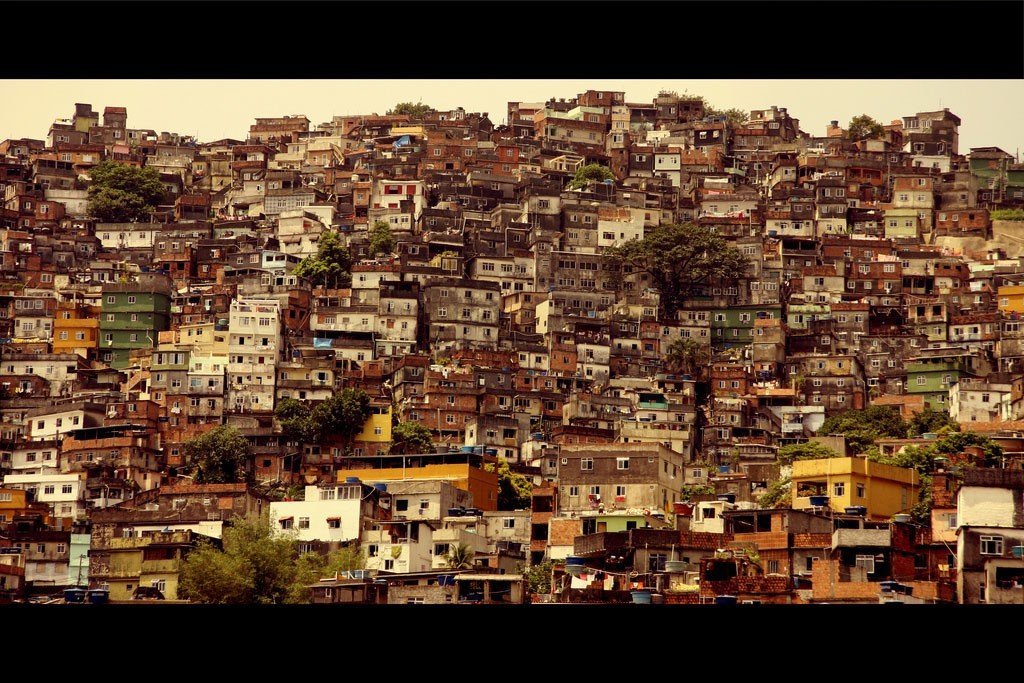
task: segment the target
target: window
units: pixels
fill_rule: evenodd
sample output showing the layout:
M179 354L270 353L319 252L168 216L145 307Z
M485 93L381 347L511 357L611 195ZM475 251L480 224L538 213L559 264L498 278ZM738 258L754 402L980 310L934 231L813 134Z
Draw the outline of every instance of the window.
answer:
M947 525L949 529L957 529L957 514L951 514L947 516Z
M340 518L327 518L327 525L329 529L340 529Z
M618 470L629 470L629 457L620 457L616 459L616 461Z
M1003 555L1003 536L980 536L980 553L983 555Z
M66 485L62 485L62 494L71 494L73 490L73 486L70 484L64 484Z
M873 574L875 571L875 559L874 555L857 555L855 561L855 566L864 568L868 574Z
M779 560L767 560L767 574L779 574Z
M282 529L289 529L293 528L293 517L287 517L279 520L280 525Z
M857 483L856 486L856 494L858 498L865 498L865 485L862 483Z
M386 571L393 571L394 567L394 559L385 559L383 562L383 569Z
M515 518L511 517L503 518L503 529L515 529Z
M579 497L579 486L575 485L569 487L569 497ZM11 494L6 494L9 495Z
M581 471L589 471L593 470L593 458L581 458L580 463L580 467Z
M48 485L44 486L44 494L49 495L55 494L54 493L55 489L55 485Z
M845 482L836 482L833 487L833 493L835 497L840 497L845 495Z
M299 517L298 528L301 529L310 529L309 519L308 517Z

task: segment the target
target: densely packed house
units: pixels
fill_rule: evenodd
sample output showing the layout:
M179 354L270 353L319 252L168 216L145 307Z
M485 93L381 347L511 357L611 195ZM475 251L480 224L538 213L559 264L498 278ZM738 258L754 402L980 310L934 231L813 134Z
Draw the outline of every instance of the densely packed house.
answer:
M391 591L410 603L471 595L504 596L486 577L436 582L452 545L471 545L480 571L510 571L554 561L549 599L605 600L651 590L664 601L903 601L1022 602L1024 392L1022 232L1012 213L1024 206L1024 165L998 147L959 149L959 118L948 109L912 114L857 135L833 120L822 134L808 133L784 106L718 114L697 97L664 92L649 102L629 102L624 92L590 91L545 102L511 101L501 116L455 110L343 116L316 125L304 115L257 119L243 138L202 142L190 136L129 127L126 108L75 104L72 117L53 122L45 138L0 141L0 590L9 596L73 585L109 585L113 597L128 600L140 585L175 594L174 563L236 516L268 515L274 529L295 529L309 551L359 542L373 571L410 577ZM821 431L831 417L881 406L906 419L932 410L1001 446L997 468L938 465L929 476L871 459L851 440ZM679 263L675 289L620 254L668 233L683 224L744 257L731 271L698 278ZM141 219L106 220L95 210L96 170L107 162L155 171L161 192ZM371 405L361 431L304 439L284 426L279 409L288 400L311 409L348 388L365 392ZM226 424L250 443L244 483L192 483L187 444ZM502 509L499 458L534 484L524 509ZM317 601L385 599L358 579L315 590ZM883 455L928 445L938 435L924 432L872 444ZM786 462L779 450L807 443L825 444L836 457ZM398 448L394 431L413 422L426 428L432 447ZM778 508L758 502L783 482L791 488ZM926 487L931 517L908 516ZM973 466L971 444L953 454Z

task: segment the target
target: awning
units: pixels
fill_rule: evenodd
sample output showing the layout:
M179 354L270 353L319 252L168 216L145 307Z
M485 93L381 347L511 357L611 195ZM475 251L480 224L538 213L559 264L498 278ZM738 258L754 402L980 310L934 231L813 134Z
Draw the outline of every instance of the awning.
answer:
M341 521L341 518L339 517L328 517L327 520L328 522L337 521Z
M293 520L293 517L291 516L286 516L288 517L283 517L278 519L279 522L289 521Z

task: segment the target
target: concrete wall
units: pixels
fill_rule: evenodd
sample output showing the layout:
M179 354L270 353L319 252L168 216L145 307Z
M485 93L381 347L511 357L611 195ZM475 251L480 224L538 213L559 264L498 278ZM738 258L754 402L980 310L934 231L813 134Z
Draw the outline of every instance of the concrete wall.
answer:
M960 526L984 526L1013 527L1014 497L1014 491L1009 489L986 487L965 486L960 489L957 508L957 521Z

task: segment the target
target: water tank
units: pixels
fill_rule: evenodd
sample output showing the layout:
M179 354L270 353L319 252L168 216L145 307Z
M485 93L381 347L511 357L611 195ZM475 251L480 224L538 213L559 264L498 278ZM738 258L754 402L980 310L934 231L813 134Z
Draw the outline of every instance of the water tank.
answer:
M809 499L810 505L814 507L824 507L828 505L829 501L829 496L818 495L816 496L810 496Z
M716 497L717 500L727 502L731 504L735 503L735 494L731 493L725 493L723 494L718 494Z
M714 602L717 605L733 605L737 604L737 597L729 595L721 595L715 597Z
M892 517L893 522L898 523L908 523L912 521L912 516L908 514L897 514Z
M576 556L568 556L565 560L566 566L583 566L585 562L584 558Z
M938 438L938 434L929 432L928 433L924 433L920 436L925 439L933 440Z
M447 516L454 517L459 517L464 516L465 512L462 508L454 507L456 508L448 508L447 512Z
M634 604L651 604L651 593L647 591L638 590L636 591L632 591L631 594L632 600Z
M866 516L866 506L852 506L845 508L845 513L849 515Z
M473 453L475 447L473 446L463 446L460 448L460 452L465 453Z
M387 492L387 484L383 483L376 483L372 485L375 488L379 491L382 492Z
M728 465L723 465L718 467L719 474L720 473L729 473L730 471L730 466Z
M361 484L361 481L359 477L346 477L345 482L347 484Z
M491 456L497 456L498 454L498 450L493 448L487 448L485 451L486 455Z

